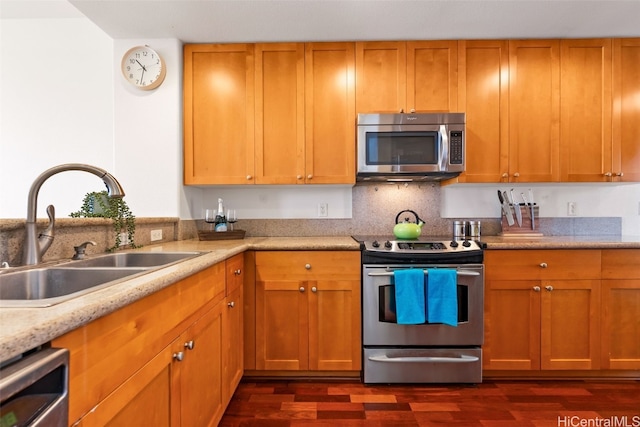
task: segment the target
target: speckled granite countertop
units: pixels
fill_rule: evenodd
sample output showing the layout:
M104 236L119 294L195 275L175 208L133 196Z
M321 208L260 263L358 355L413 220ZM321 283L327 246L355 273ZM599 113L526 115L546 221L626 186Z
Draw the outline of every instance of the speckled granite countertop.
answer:
M92 321L236 254L248 250L359 250L359 244L349 236L343 237L320 236L316 237L254 237L241 240L208 241L188 240L145 246L141 251L200 251L206 254L151 272L48 308L0 308L0 361L4 361L49 341L67 332ZM523 238L488 236L482 239L489 249L524 249L629 248L640 249L640 237L590 236Z
M483 236L481 241L487 245L487 249L493 250L498 249L626 249L640 249L640 236L565 236L531 237L513 237L491 236Z
M142 275L47 308L0 308L0 361L4 361L45 343L61 335L118 309L245 250L359 250L359 244L350 237L322 237L286 238L257 237L240 240L206 241L190 240L178 241L142 247L141 251L201 251L207 253Z

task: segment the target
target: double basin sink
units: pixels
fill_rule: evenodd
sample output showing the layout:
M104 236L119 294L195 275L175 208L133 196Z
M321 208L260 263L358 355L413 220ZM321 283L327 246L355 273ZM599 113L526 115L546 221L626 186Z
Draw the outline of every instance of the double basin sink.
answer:
M205 252L127 252L123 253L108 254L87 259L62 263L47 267L37 267L13 272L7 271L0 274L0 307L48 307L124 281L135 277L203 254Z

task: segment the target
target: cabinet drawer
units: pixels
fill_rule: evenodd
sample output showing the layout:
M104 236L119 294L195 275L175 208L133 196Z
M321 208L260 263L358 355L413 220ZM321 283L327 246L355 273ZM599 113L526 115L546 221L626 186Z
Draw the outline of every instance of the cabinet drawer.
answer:
M609 249L607 250L602 250L602 279L640 279L640 250L634 249Z
M485 261L486 265L485 274L487 279L516 280L579 279L599 279L601 272L601 250L567 250L491 250L485 251Z
M226 296L228 296L241 286L245 277L244 270L244 253L240 253L230 258L225 261L226 269Z
M256 253L256 280L262 281L268 280L360 280L360 251L265 251Z

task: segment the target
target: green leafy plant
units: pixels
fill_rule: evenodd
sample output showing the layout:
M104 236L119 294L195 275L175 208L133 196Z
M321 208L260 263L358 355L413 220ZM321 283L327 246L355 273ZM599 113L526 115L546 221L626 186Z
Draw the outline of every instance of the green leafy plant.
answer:
M107 191L87 193L83 199L81 209L69 215L73 218L85 217L90 218L111 218L113 222L113 226L115 234L115 239L114 246L106 249L111 253L121 247L121 233L126 231L130 248L141 247L136 245L134 239L136 226L135 221L135 217L126 203L122 198L109 198Z

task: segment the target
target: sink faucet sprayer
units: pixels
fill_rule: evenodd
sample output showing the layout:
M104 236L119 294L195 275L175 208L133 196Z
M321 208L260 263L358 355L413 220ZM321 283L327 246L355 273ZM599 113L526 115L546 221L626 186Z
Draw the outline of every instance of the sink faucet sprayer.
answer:
M49 205L46 210L49 218L49 223L46 229L37 236L36 218L37 216L37 199L38 193L43 183L50 177L60 172L77 170L91 173L101 178L107 187L109 197L116 198L122 198L125 194L121 186L115 178L106 171L100 168L86 164L81 164L71 163L55 166L47 170L37 177L30 189L28 197L28 208L26 222L26 233L24 245L24 251L23 264L28 265L34 265L40 263L44 254L52 244L54 237L55 210L53 205Z

